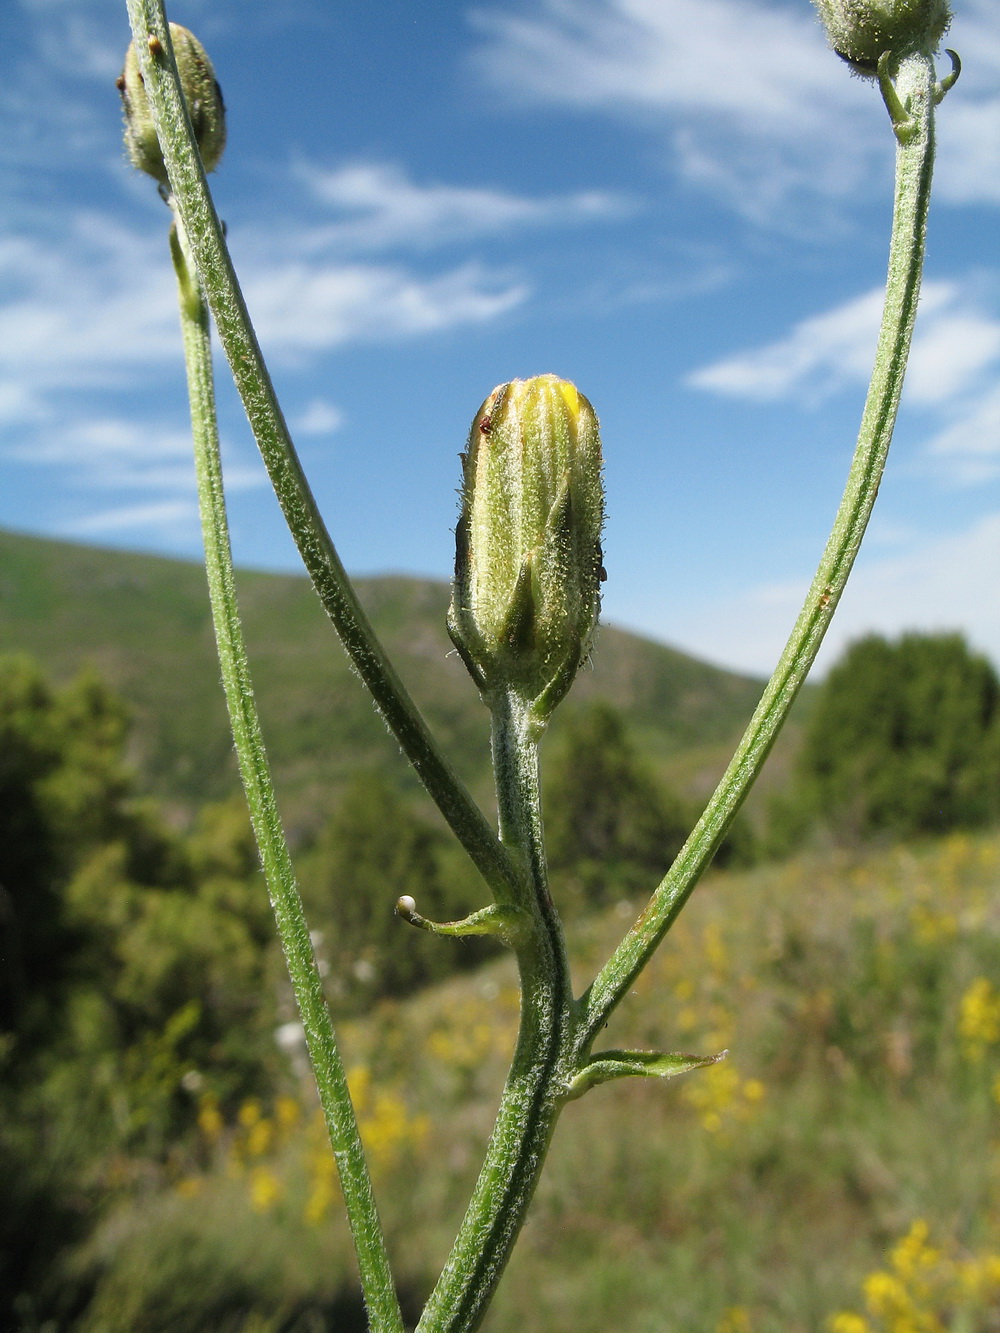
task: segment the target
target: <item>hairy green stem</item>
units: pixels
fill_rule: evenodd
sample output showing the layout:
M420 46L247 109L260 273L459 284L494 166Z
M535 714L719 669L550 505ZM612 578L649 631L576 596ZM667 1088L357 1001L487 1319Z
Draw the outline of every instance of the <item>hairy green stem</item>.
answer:
M418 1325L418 1333L466 1333L479 1327L517 1238L535 1189L558 1115L565 1101L569 1078L568 1058L575 1028L575 1011L562 926L548 890L539 796L537 724L530 719L530 709L512 695L493 700L493 758L503 843L527 871L526 884L517 904L530 917L531 927L517 947L521 984L521 1020L515 1052L481 1174L452 1251Z
M312 496L277 399L239 286L205 176L178 79L162 0L126 0L136 51L177 209L184 223L196 267L251 426L280 505L312 582L353 664L391 730L438 807L496 896L508 897L516 874L491 826L441 752L387 656L359 602Z
M895 422L919 297L934 154L934 66L930 55L916 54L903 58L895 78L895 93L910 119L903 128L897 125L896 184L885 301L873 372L853 461L832 532L792 634L735 754L698 823L651 900L584 996L586 1015L579 1032L580 1051L584 1055L616 1005L620 1002L671 926L718 847L764 763L815 658L850 574L876 499Z
M208 310L185 246L182 223L171 231L171 248L178 280L184 351L188 380L199 499L209 591L225 694L243 783L284 955L305 1033L310 1058L339 1173L372 1329L382 1333L402 1333L403 1325L353 1107L278 811L254 698L237 601L226 512L216 418Z

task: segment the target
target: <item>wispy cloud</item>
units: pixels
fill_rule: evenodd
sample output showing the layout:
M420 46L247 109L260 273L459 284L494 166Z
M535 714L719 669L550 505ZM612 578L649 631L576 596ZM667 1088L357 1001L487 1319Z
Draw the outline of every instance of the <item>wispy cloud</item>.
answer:
M1000 98L970 98L964 101L958 96L961 83L956 86L953 98L938 119L937 197L952 204L1000 204Z
M471 16L482 42L474 58L477 79L511 100L559 104L631 118L668 138L674 171L760 224L787 226L799 197L838 199L869 189L875 163L888 164L892 146L876 90L852 78L831 54L809 8L756 0L545 0L529 12L479 8ZM998 202L996 165L1000 128L995 89L1000 63L995 34L1000 28L1000 0L976 0L955 24L954 41L974 52L980 74L959 84L942 117L942 193L954 202Z
M925 312L927 316L916 332L907 372L905 394L908 402L924 406L949 406L975 392L981 385L984 373L1000 368L1000 310L993 316L976 309L969 294L957 286L942 284L951 300L943 300L939 308Z
M303 410L290 423L295 434L305 436L329 436L339 430L344 422L344 414L338 407L324 398L317 397L310 400Z
M1000 309L986 309L997 284L987 274L961 282L930 282L925 284L904 390L904 401L943 421L924 446L924 457L952 481L963 485L1000 473ZM870 374L882 304L882 289L876 289L826 312L798 322L787 336L763 347L720 360L689 375L686 383L697 389L761 402L793 400L810 407L847 384L864 385Z
M16 234L0 235L0 343L4 348L0 402L24 418L44 416L54 410L53 394L88 387L123 385L139 366L149 366L177 353L176 297L172 272L163 261L163 246L101 214L80 213L67 219L61 243L51 237Z
M978 647L1000 662L1000 629L995 612L996 571L1000 566L1000 513L992 513L945 537L911 530L902 550L874 555L871 550L863 553L834 619L817 663L822 672L851 640L873 631L891 635L914 629L927 632L962 629ZM773 669L808 587L807 580L752 586L730 600L711 603L679 619L672 633L675 640L703 657L766 674Z
M177 360L178 342L175 284L162 240L120 225L110 216L85 213L71 219L61 245L24 235L0 236L0 343L5 349L0 388L0 410L24 420L45 416L52 407L51 394L84 387L121 387L139 369ZM245 289L262 334L274 351L322 350L355 342L436 332L464 323L485 321L508 311L527 297L525 283L506 280L481 264L466 264L426 278L402 268L300 261L290 264L255 255L245 267Z
M827 97L842 100L841 79L808 12L742 0L674 0L667 6L659 0L546 0L527 15L477 9L473 21L489 42L477 59L477 70L496 87L536 99L585 106L699 109L784 125L805 114L811 119L819 113L804 95L824 88Z
M132 226L104 213L79 211L64 216L62 228L0 232L0 454L10 466L55 468L84 516L76 526L58 525L68 535L156 531L168 542L189 531L182 516L190 510L193 484L180 355L175 285L165 248L165 225L153 236L138 222ZM267 352L280 361L302 365L346 345L423 336L496 319L528 299L527 283L490 270L484 263L467 263L424 275L400 265L338 263L328 258L289 261L268 253L259 242L244 267L245 290ZM340 410L323 398L306 402L294 424L303 436L331 435L341 424ZM227 481L233 491L261 485L263 474L239 455L228 460ZM144 509L121 497L138 490L153 498Z
M825 396L843 383L865 378L870 371L883 303L883 289L876 289L831 310L798 322L787 336L765 346L721 360L691 373L686 380L689 386L725 395L765 402L797 397Z
M800 194L839 196L857 188L871 170L872 157L889 157L870 89L847 77L844 69L831 55L809 10L747 0L575 0L547 0L530 14L477 10L473 20L484 40L476 59L477 76L508 97L556 103L633 119L668 138L673 169L683 178L723 198L729 206L759 222L788 224L790 203ZM841 126L843 148L830 133L830 124Z
M761 401L822 399L846 384L867 382L870 375L884 298L883 288L877 288L832 309L796 323L787 336L765 346L721 360L692 373L687 380L691 386L723 394ZM970 284L934 281L924 284L906 388L910 400L924 404L942 403L969 389L984 369L1000 359L1000 320L976 309Z
M343 219L314 231L308 237L309 246L359 252L406 248L423 249L531 228L573 225L616 218L632 211L633 205L623 198L599 191L535 198L517 195L499 189L438 183L418 185L401 166L357 161L332 170L300 161L294 173L310 195Z
M283 264L279 257L270 270L249 272L243 285L264 343L283 355L325 350L351 343L435 333L458 325L487 322L519 306L530 294L526 283L506 281L479 263L469 263L435 277L419 278L403 268L299 262Z
M948 96L937 118L938 146L936 169L936 198L956 204L1000 205L1000 97L996 94L1000 80L1000 3L996 0L965 0L955 7L957 13L946 43L957 50L963 60L962 76Z
M975 485L1000 477L1000 384L995 384L970 406L969 410L947 425L931 438L926 445L926 453L931 461L940 464L942 470L959 484Z
M198 525L198 508L194 500L162 500L146 504L119 506L101 510L61 525L63 534L69 536L106 537L129 532L146 535L151 530L179 529L183 535L196 532Z

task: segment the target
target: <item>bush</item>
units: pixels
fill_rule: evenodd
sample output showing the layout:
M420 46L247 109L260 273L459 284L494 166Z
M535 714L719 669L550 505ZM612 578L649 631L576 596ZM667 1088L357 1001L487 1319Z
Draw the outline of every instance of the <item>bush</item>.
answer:
M151 804L137 799L122 757L128 722L123 704L89 673L62 690L52 688L37 665L25 657L0 659L0 1161L0 1328L28 1327L68 1317L88 1283L62 1272L64 1250L88 1230L103 1203L129 1176L125 1153L143 1154L154 1172L194 1128L199 1089L227 1104L272 1088L281 1066L274 1039L277 980L266 892L258 874L247 817L232 807L209 809L190 838L169 830Z
M961 636L907 634L893 644L874 634L854 644L830 673L815 705L797 765L794 796L784 803L777 820L785 843L818 821L840 838L857 839L885 833L902 838L984 825L1000 815L1000 681L987 659L971 652Z
M394 914L395 902L403 894L413 897L421 913L432 921L459 918L488 902L487 892L462 857L455 857L449 838L414 812L410 803L377 774L362 772L349 781L332 816L309 853L301 857L303 893L321 959L329 966L331 999L339 1010L364 1008L377 998L404 994L482 960L495 950L492 942L483 938L446 940L413 929Z
M567 889L576 888L586 906L604 905L624 893L640 889L650 891L682 845L694 819L684 803L660 784L635 751L620 714L607 703L598 702L568 715L558 744L545 769L546 845L551 869Z

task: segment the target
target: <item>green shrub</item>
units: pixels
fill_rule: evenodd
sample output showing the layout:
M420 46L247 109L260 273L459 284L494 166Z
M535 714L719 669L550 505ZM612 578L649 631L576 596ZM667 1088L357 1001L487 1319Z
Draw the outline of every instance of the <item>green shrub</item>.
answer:
M855 643L831 671L815 703L796 770L793 794L777 812L778 841L788 843L818 822L842 838L866 838L882 833L905 837L984 825L1000 816L1000 681L986 658L971 652L961 636L907 634L894 643L874 634Z

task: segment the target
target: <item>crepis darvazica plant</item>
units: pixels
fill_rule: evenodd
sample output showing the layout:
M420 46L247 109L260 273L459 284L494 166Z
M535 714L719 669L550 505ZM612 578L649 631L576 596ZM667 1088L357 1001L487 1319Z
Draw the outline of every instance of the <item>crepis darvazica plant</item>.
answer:
M939 82L933 59L951 18L944 0L815 0L835 52L879 87L896 141L896 190L884 314L857 446L831 534L792 634L734 756L690 836L630 930L582 996L573 994L560 916L548 889L537 750L549 719L590 651L604 576L601 541L604 504L600 440L595 410L573 385L550 375L499 385L474 417L466 449L449 631L491 715L499 830L479 810L434 741L364 614L309 489L276 398L233 268L204 174L217 165L226 140L225 109L211 62L194 35L167 20L161 0L126 0L133 36L119 85L125 107L127 151L134 165L154 177L173 214L169 243L177 278L209 588L224 685L241 772L274 912L339 1173L372 1331L402 1333L403 1323L358 1128L277 809L254 700L235 592L215 411L209 331L214 322L275 492L320 600L385 721L483 879L493 901L460 922L432 923L404 896L397 913L414 926L445 936L493 934L516 954L522 988L518 1040L481 1173L451 1253L417 1326L421 1333L462 1333L479 1327L526 1215L557 1119L565 1105L599 1083L625 1077L669 1077L723 1058L637 1050L594 1050L601 1030L675 920L760 771L821 643L844 588L874 504L895 420L918 302L934 151L934 109L959 74L958 56Z

